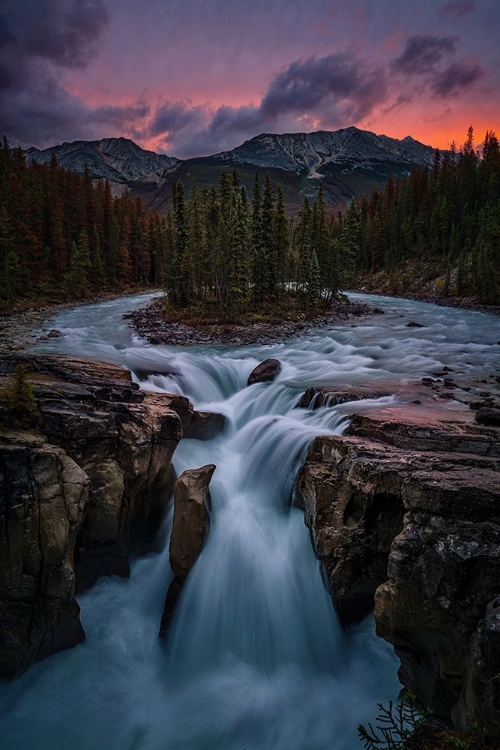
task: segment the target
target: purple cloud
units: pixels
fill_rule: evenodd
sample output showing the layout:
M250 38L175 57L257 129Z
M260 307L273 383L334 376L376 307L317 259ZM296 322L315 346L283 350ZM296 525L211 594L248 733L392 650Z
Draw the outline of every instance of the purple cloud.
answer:
M443 16L448 15L457 18L462 17L476 9L476 5L475 0L451 0L440 7L440 15Z
M451 65L444 70L438 73L433 77L432 90L435 97L442 98L447 98L455 95L470 87L484 77L485 73L481 66L477 63L464 61L460 61Z
M393 72L408 75L422 75L427 74L432 71L439 62L446 56L455 54L457 41L456 37L438 37L427 34L409 37L406 41L405 47L400 56L392 60L390 67Z
M144 101L128 106L103 106L95 108L87 107L80 98L69 93L60 82L65 71L85 68L97 51L103 31L107 28L109 19L103 0L18 0L8 5L0 16L0 131L21 145L49 145L57 139L80 138L94 138L97 132L104 136L112 127L118 133L147 115L150 109Z
M373 111L374 107L384 101L387 95L388 84L385 70L372 68L352 54L341 54L293 61L288 67L273 78L259 105L238 107L220 106L203 129L190 133L187 139L175 139L178 155L186 156L201 149L207 153L232 147L235 135L241 138L251 137L257 133L268 130L275 131L304 127L304 118L308 121L319 119L328 123L329 127L355 122ZM183 116L178 123L185 127ZM168 117L168 126L172 124Z

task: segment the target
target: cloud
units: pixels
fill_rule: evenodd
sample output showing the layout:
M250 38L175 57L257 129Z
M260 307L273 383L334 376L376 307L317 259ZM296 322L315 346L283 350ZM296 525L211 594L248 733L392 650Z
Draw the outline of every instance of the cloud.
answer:
M309 129L318 122L326 128L355 123L372 112L375 107L386 99L388 86L387 76L384 70L372 67L352 54L339 54L294 61L283 71L275 75L258 105L247 105L239 107L221 106L209 118L205 110L206 125L202 128L193 132L189 129L179 138L179 131L192 124L184 107L168 107L165 119L160 112L155 122L152 134L158 134L159 126L163 119L169 131L176 154L187 156L203 151L208 153L233 147L236 136L242 139L251 137L263 131L279 132L285 130Z
M157 109L153 120L149 129L149 135L154 137L160 135L168 135L176 133L193 124L200 126L205 117L205 109L200 106L192 106L191 102L181 102L169 101L160 105Z
M475 0L453 0L446 3L440 7L440 15L443 16L449 15L456 18L462 17L476 9L476 5Z
M16 144L45 146L60 140L80 138L91 138L108 133L111 126L119 133L148 114L149 108L145 102L124 106L87 107L82 100L65 89L62 82L65 72L84 68L96 53L109 21L108 14L102 0L18 0L8 4L0 16L0 133L4 132Z
M446 56L455 54L457 41L456 37L438 37L427 34L409 37L406 41L405 47L400 56L391 61L390 67L393 72L406 75L422 75L427 74L432 71L439 62Z
M375 104L380 102L386 95L387 83L385 73L379 69L371 69L352 54L338 54L319 58L314 57L307 60L299 60L292 62L286 70L275 77L271 83L266 94L261 103L260 110L267 117L275 117L285 112L306 112L315 111L325 103L330 103L339 110L346 108L352 111L352 115L357 119L369 113Z
M432 90L435 97L442 98L447 98L462 92L483 78L485 73L481 66L477 63L465 61L460 61L451 65L444 70L436 74L433 79Z

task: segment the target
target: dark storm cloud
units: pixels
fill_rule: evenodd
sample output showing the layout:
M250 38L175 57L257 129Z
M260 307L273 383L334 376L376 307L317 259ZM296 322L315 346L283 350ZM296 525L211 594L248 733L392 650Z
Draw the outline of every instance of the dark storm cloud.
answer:
M7 2L0 17L0 133L4 132L17 143L42 146L54 141L93 137L99 128L114 127L120 131L127 123L147 115L147 105L140 103L135 106L89 108L77 97L66 91L61 81L65 71L84 68L97 52L101 37L108 24L108 13L102 0L17 0Z
M375 104L385 97L387 84L384 71L366 69L360 61L352 55L338 54L319 58L314 57L304 61L300 60L292 62L286 70L275 77L260 105L260 109L265 117L275 117L285 112L313 112L327 100L333 100L334 106L341 101L350 103L346 106L357 111L357 117L361 117L372 109Z
M401 55L393 60L390 67L393 72L408 75L416 75L428 74L446 56L455 54L457 41L456 37L439 37L427 34L409 37L406 41L405 47Z
M475 0L454 0L445 3L440 9L440 14L443 16L448 15L457 18L459 18L474 10L476 5Z
M35 3L24 0L21 4L27 11L23 13L22 26L24 32L22 37L18 37L20 49L28 56L46 59L61 67L83 67L94 52L102 30L108 22L108 13L100 0L58 0L39 0Z
M149 134L154 137L159 135L166 134L175 133L191 125L195 124L199 127L202 123L204 116L204 110L198 106L191 106L189 102L166 102L159 107L156 111L154 119L150 127Z
M302 117L317 119L326 122L328 127L341 126L345 121L354 122L370 113L376 105L381 103L387 95L387 75L382 69L368 67L354 55L341 54L293 61L288 67L273 78L259 105L237 107L223 106L219 107L206 127L192 134L182 143L179 154L188 155L192 150L201 148L211 152L231 147L235 137L249 137L266 130L295 128ZM185 123L182 118L180 122L183 128Z
M433 79L432 88L433 93L436 97L445 98L458 94L483 78L485 73L481 66L477 63L464 61L460 61L451 65L444 70L436 74Z

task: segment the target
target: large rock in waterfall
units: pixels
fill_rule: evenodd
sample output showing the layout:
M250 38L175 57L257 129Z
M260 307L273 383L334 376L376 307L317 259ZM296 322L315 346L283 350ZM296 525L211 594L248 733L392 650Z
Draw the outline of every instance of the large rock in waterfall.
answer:
M169 550L170 562L174 576L167 592L163 614L160 627L160 637L165 637L185 581L190 571L197 559L202 549L210 521L210 502L209 485L216 466L211 464L195 469L186 470L179 478L174 487L174 515Z
M276 359L266 359L254 368L250 374L247 381L248 386L252 385L256 383L267 382L273 381L277 376L281 370L281 362Z
M183 437L194 439L205 440L212 439L223 431L226 421L224 414L202 411L193 411L192 418L190 424Z
M392 644L401 661L400 680L439 716L452 719L456 726L477 724L495 737L500 737L500 686L497 679L500 655L500 484L500 429L475 425L472 412L457 412L454 420L433 401L361 414L352 420L348 435L316 437L297 480L296 495L304 510L316 553L324 566L339 615L345 624L360 620L375 605L376 632Z
M79 616L79 607L75 599L74 544L84 516L89 492L89 479L83 470L60 448L48 444L43 438L17 432L4 432L0 437L0 678L12 678L25 671L32 662L74 645L83 640L84 633Z

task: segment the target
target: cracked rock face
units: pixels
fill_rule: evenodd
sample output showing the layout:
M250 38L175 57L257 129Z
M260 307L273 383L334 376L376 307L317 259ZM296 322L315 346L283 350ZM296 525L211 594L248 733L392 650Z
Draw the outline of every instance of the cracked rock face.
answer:
M141 393L126 371L111 365L70 358L30 355L0 356L0 382L11 374L19 361L28 370L42 416L41 436L0 432L0 632L0 675L12 678L27 668L32 661L76 644L84 637L74 592L88 588L102 575L128 575L131 556L152 550L173 488L174 474L170 458L191 420L193 408L187 399L177 395Z
M89 479L83 470L61 449L48 444L42 439L20 433L8 433L0 436L0 677L11 678L25 671L32 662L72 646L84 639L84 633L79 616L80 609L75 599L74 544L83 519L89 491Z
M346 624L360 620L375 605L376 632L392 644L401 661L400 681L439 716L451 719L457 727L476 724L494 737L500 737L500 493L499 429L490 427L479 428L471 419L455 422L429 418L429 413L416 410L375 412L352 419L347 435L316 437L297 479L296 498L303 508L316 553L324 565L333 598L342 621Z

